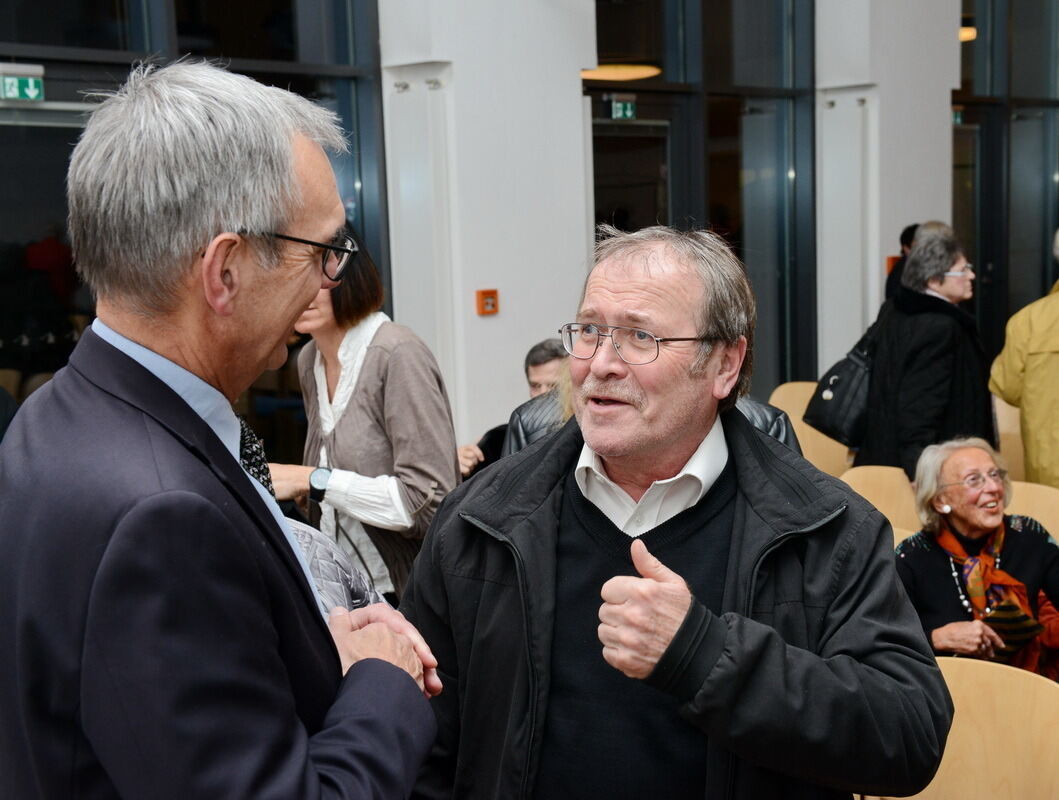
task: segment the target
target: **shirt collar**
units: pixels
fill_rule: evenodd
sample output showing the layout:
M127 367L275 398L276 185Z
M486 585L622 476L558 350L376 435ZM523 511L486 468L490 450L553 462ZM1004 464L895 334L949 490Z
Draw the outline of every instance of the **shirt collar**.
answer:
M655 487L666 487L685 480L693 480L699 485L692 506L700 500L712 486L723 470L728 460L728 448L719 415L707 434L682 469L675 475L670 478L656 481L649 487L648 493ZM575 480L582 493L587 496L587 484L590 479L595 479L616 490L625 493L607 476L602 458L585 443L582 448L574 473Z
M148 370L177 394L204 420L237 462L239 462L240 424L230 404L221 392L185 368L113 330L97 317L91 324L94 333Z

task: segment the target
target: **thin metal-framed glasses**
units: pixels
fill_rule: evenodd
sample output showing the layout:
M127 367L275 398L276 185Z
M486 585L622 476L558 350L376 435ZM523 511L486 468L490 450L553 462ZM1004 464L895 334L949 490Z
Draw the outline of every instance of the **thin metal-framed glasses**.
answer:
M974 272L973 263L967 262L962 270L950 270L943 273L944 276L949 277L961 277L965 275L969 272Z
M659 343L689 341L706 341L705 337L658 337L647 331L638 328L590 323L566 323L559 330L564 349L573 357L584 360L591 359L599 347L603 337L609 337L616 353L628 365L643 365L653 362L659 356Z
M345 269L359 249L354 239L349 234L339 234L331 243L327 244L273 232L264 234L270 237L322 248L322 268L325 275L329 280L336 281L341 280Z
M985 487L987 479L1003 486L1008 474L1007 470L995 468L986 473L974 472L964 478L963 480L942 485L938 487L939 490L949 486L962 485L973 491L978 491Z

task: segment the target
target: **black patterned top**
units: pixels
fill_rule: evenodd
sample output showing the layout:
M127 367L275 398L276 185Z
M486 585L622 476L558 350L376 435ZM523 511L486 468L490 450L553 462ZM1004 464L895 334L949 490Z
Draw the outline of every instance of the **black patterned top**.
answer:
M972 620L974 616L961 604L960 589L966 594L962 581L958 590L949 557L936 542L934 535L922 530L898 544L896 551L897 572L918 614L929 641L931 631L951 622ZM1031 609L1036 613L1039 593L1042 589L1053 603L1059 608L1059 547L1040 523L1029 517L1018 515L1004 515L1007 532L1001 556L1001 569L1026 584Z

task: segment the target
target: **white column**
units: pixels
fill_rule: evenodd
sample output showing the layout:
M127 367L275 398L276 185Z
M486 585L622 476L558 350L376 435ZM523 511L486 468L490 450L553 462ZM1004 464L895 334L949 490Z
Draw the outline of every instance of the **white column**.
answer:
M461 443L474 440L489 427L506 421L511 409L529 397L521 366L527 349L572 318L590 256L592 214L591 151L585 147L589 121L583 106L580 69L595 65L595 5L589 0L565 0L559 3L435 0L386 0L379 4L389 220L395 318L424 337L437 356L452 400L457 437ZM499 289L499 314L477 316L475 290Z
M899 253L898 234L908 224L934 219L952 222L952 135L951 90L959 86L959 0L816 0L816 104L818 357L821 372L846 353L875 317L883 298L886 257Z

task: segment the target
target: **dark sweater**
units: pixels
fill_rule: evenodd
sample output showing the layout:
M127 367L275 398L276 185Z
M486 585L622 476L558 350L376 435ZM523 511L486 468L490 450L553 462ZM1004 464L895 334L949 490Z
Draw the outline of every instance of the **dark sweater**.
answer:
M972 620L972 615L962 605L948 556L932 534L921 531L900 543L896 552L897 572L918 614L929 642L931 631L951 622ZM1001 557L1001 569L1026 584L1030 606L1036 615L1039 593L1042 589L1053 603L1059 607L1059 548L1049 541L1047 531L1034 519L1013 514L1004 518L1007 530ZM976 542L979 551L986 539ZM967 591L961 580L961 587L966 596ZM968 540L961 539L966 549Z
M696 651L688 642L700 638L699 614L691 613L662 660L671 663L665 681L673 695L642 681L628 678L605 662L597 634L600 588L614 575L638 575L629 556L632 540L583 497L571 473L565 481L557 547L557 590L550 691L536 797L623 798L701 798L705 790L706 735L679 716L681 673L695 671L681 659L681 653ZM640 537L652 554L686 579L699 603L719 614L733 521L736 482L731 461L701 501Z

